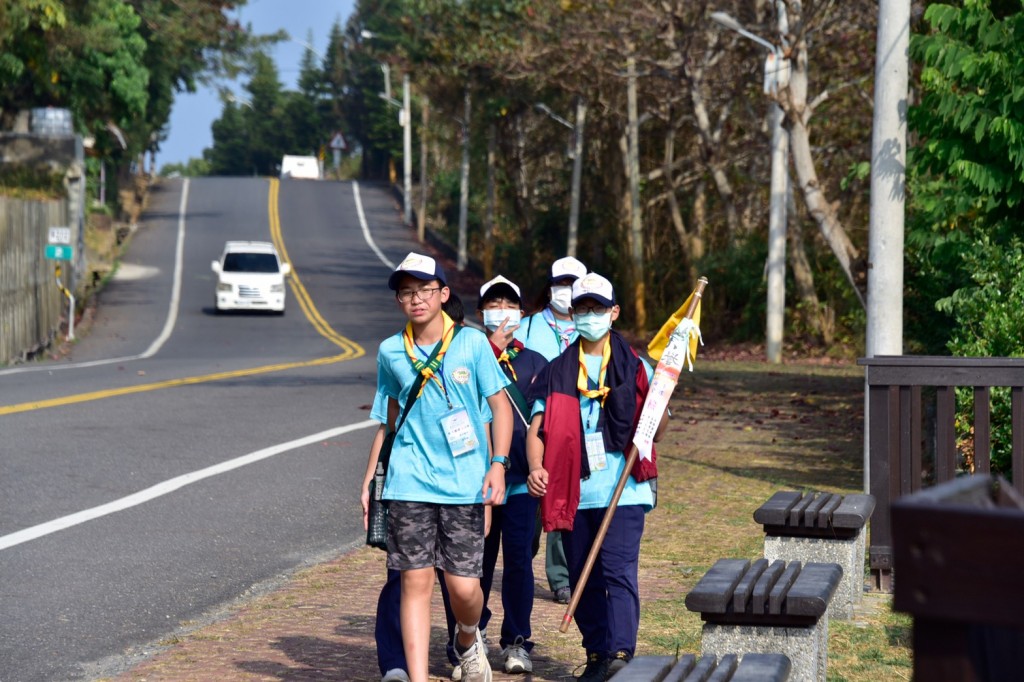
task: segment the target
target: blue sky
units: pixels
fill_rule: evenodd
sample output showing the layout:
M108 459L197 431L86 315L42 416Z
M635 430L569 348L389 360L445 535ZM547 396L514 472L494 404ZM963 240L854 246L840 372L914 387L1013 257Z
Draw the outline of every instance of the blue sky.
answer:
M267 34L283 29L296 41L284 41L276 45L271 54L277 66L280 78L286 89L295 89L301 61L305 48L301 43L306 42L312 30L312 46L321 54L326 50L329 31L335 20L339 20L343 28L354 7L355 0L249 0L236 14L242 25L250 24L256 34ZM204 88L193 94L178 93L171 113L169 134L156 158L157 168L170 163L184 163L190 158L202 156L203 149L212 146L211 123L220 116L222 106L215 89ZM241 89L242 81L231 85L236 92Z

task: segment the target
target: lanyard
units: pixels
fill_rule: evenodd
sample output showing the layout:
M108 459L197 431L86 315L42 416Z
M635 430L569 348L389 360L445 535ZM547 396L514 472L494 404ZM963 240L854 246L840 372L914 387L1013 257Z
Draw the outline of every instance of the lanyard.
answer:
M443 372L444 359L441 356L441 361L438 366L436 371L433 376L436 382L438 376L440 378L440 382L438 383L443 393L447 403L448 409L452 409L452 404L446 388L446 381ZM417 343L415 347L429 362L430 357Z
M560 350L565 350L570 344L570 336L575 330L575 326L571 324L563 330L559 329L557 321L550 309L546 307L542 312L542 316L549 326L556 337L556 344L561 343Z

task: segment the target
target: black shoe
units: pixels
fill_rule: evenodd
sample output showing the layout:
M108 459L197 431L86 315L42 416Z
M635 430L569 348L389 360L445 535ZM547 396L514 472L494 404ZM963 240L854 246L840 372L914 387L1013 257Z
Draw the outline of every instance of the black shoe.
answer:
M587 662L582 673L577 679L581 682L603 682L607 679L608 667L608 661L603 655L595 653L590 653L587 657Z
M571 598L571 589L566 585L565 587L561 587L555 590L554 595L554 601L557 603L568 604Z
M613 658L608 661L606 679L610 679L618 672L627 666L632 658L631 654L625 651L619 651L614 654Z

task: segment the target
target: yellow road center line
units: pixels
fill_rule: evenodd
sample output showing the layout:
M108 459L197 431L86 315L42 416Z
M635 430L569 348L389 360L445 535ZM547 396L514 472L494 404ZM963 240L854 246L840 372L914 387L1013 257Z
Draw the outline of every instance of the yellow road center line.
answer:
M262 366L112 389L108 389L19 404L0 406L0 416L158 390L168 388L206 383L233 378L252 376L298 368L332 364L362 357L366 352L361 346L338 333L321 316L295 270L293 263L289 280L292 290L306 317L319 334L341 348L342 352L336 355L311 360ZM271 178L268 194L268 217L272 239L283 260L290 263L281 231L278 207L279 179Z

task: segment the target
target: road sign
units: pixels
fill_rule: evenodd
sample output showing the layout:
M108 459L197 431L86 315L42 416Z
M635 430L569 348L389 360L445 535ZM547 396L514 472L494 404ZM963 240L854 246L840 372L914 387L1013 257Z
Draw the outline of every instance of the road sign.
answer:
M48 234L48 244L62 244L66 245L71 243L71 227L50 227Z
M336 132L332 138L329 145L332 150L340 150L342 151L347 150L347 143L344 137L341 132Z
M56 244L50 244L45 247L45 256L47 259L62 260L71 260L73 257L74 251L72 246Z

